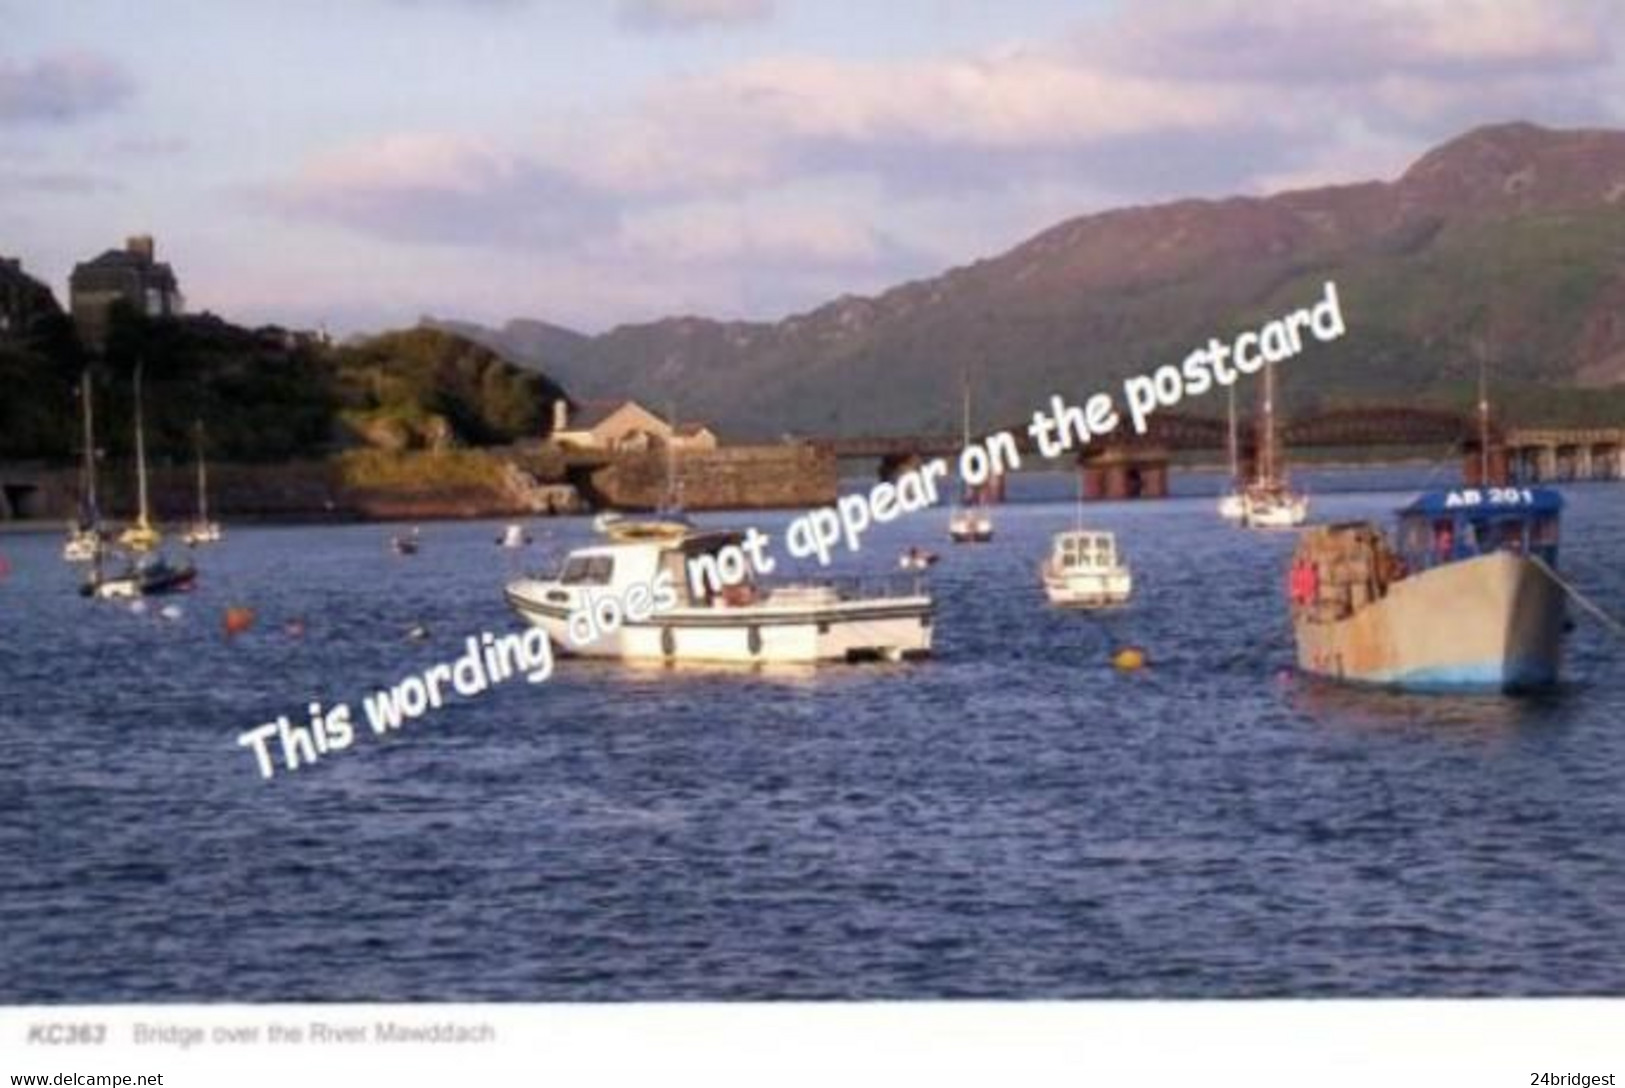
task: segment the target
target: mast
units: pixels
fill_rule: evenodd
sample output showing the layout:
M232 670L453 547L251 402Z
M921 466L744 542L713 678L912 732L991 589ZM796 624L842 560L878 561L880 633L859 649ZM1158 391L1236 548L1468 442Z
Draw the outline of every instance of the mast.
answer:
M206 463L204 455L204 432L201 420L195 420L197 459L198 504L198 521L203 524L207 524L208 518Z
M1263 406L1264 439L1260 451L1260 479L1269 484L1276 483L1276 439L1274 405L1275 394L1274 371L1274 363L1266 363L1264 371Z
M138 496L139 508L138 525L144 530L150 528L147 470L145 455L142 384L142 375L143 363L138 358L135 371L135 394L136 452L138 468Z
M92 387L90 370L87 366L83 371L80 387L82 405L84 500L93 527L99 520L95 458Z
M1489 422L1489 406L1485 362L1481 354L1478 361L1478 402L1480 461L1480 474L1479 487L1490 487Z
M1227 442L1230 476L1232 487L1240 486L1239 457L1235 389L1233 384L1227 387L1227 405L1228 435Z

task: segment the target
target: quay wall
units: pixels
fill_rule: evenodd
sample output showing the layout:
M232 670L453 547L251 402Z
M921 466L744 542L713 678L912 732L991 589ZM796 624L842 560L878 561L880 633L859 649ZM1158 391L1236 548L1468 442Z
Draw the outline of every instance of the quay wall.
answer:
M657 507L666 495L666 462L660 453L622 453L585 468L568 469L544 450L459 450L402 452L362 450L336 456L271 465L210 465L209 474L210 512L225 520L428 520L444 518L519 517L582 512L599 505L636 509ZM795 507L833 502L838 490L835 458L806 446L728 447L680 456L677 475L685 505L693 509ZM80 472L75 466L0 465L0 520L45 519L66 521L76 513ZM195 467L186 464L156 465L149 474L154 516L168 523L192 517L196 500ZM128 465L104 466L98 480L103 516L114 522L129 518L136 507L136 482Z
M682 506L690 510L795 508L833 503L838 495L838 464L832 451L806 444L725 447L709 451L684 451L672 459L670 472ZM629 509L653 509L663 504L668 494L668 462L662 451L623 454L590 475L590 498L605 506Z

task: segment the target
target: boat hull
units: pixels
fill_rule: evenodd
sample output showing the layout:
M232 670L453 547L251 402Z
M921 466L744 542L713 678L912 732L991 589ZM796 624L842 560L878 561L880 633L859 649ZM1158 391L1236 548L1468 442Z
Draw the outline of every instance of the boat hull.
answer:
M932 640L932 604L928 597L833 602L811 607L675 608L643 621L634 621L577 646L570 632L571 609L548 602L521 584L507 589L508 604L526 621L544 629L562 656L661 662L770 665L880 660L911 660L930 656Z
M1102 607L1126 603L1132 595L1132 575L1126 569L1112 572L1059 574L1049 571L1044 571L1043 582L1047 598L1051 604L1066 607Z
M1476 690L1519 691L1547 687L1558 681L1565 600L1563 590L1538 562L1504 551L1437 567L1391 583L1384 596L1340 620L1318 622L1305 614L1294 617L1298 664L1303 671L1333 679L1423 691Z

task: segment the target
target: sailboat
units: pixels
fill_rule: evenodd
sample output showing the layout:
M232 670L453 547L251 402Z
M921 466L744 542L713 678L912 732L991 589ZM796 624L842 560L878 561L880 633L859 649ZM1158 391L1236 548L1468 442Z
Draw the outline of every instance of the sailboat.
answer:
M92 562L101 554L103 540L97 499L92 390L88 367L83 374L80 386L83 428L83 455L81 505L78 519L71 525L63 549L63 559L69 562Z
M148 488L148 474L145 451L142 387L142 363L137 361L134 380L135 436L138 480L138 516L135 524L125 529L118 539L120 544L136 552L147 552L156 549L162 539L161 533L151 524Z
M1230 522L1241 522L1246 512L1240 475L1238 434L1234 384L1227 387L1227 411L1228 433L1227 445L1229 468L1229 489L1219 500L1218 509L1220 516Z
M224 537L220 523L210 520L208 508L206 460L204 454L203 426L201 420L195 422L197 454L197 514L182 536L189 547L218 542Z
M1278 441L1274 410L1275 398L1274 363L1265 363L1264 384L1262 440L1259 452L1259 470L1242 494L1242 525L1255 528L1291 528L1301 525L1307 517L1308 497L1292 490L1284 474L1278 471Z
M955 543L989 543L993 537L993 523L991 515L978 493L970 493L968 501L956 505L951 512L948 527L950 539ZM968 376L962 376L962 449L970 444L971 416L970 388Z
M79 589L83 596L101 599L134 598L190 590L197 578L197 569L190 562L179 564L171 562L158 548L162 538L150 521L145 450L142 392L142 367L138 361L135 377L135 416L139 495L138 521L119 536L119 543L135 555L126 559L117 570L110 572L104 568L105 553L99 551L93 561L92 572Z

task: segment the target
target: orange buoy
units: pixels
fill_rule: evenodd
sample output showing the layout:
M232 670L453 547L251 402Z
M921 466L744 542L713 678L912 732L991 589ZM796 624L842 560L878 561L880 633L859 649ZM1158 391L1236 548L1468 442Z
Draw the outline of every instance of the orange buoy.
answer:
M243 606L233 606L226 609L224 620L224 626L227 637L231 637L246 632L253 626L255 615L253 609Z

